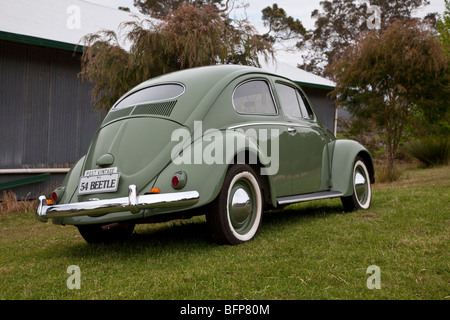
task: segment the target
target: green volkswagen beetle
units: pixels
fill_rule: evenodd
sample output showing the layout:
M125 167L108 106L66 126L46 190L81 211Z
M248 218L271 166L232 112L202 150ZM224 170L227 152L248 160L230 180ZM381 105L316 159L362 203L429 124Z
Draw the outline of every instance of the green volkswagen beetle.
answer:
M321 125L302 89L289 79L256 68L231 65L187 69L151 79L139 85L120 98L110 110L94 137L87 154L74 165L59 188L54 191L50 200L41 195L36 215L39 220L45 222L52 218L54 224L75 225L88 243L120 239L131 235L136 224L166 221L206 214L207 225L214 241L227 244L239 244L253 239L261 225L264 210L310 200L340 197L345 211L369 208L371 201L371 185L374 181L374 167L369 152L357 142L348 140L336 140L332 133Z

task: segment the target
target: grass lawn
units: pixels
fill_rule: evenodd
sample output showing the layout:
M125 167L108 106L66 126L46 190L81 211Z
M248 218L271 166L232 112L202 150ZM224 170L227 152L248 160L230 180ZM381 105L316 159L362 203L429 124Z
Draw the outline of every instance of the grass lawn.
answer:
M34 213L0 214L0 299L270 299L450 299L449 231L450 223L450 166L437 168L408 170L398 182L390 184L374 184L373 189L373 202L370 210L344 214L339 199L325 200L293 205L279 212L265 212L261 230L255 240L240 246L218 246L210 240L203 217L152 225L138 225L131 239L121 243L90 245L85 242L74 227L40 223L33 217ZM81 288L71 290L65 285L70 275L66 271L71 264L80 267ZM367 286L367 268L372 265L379 266L381 288L369 290Z

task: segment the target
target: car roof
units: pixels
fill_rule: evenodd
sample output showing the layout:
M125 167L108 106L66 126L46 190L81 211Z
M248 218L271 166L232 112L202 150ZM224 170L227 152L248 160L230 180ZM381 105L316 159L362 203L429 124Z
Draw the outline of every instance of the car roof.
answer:
M217 97L230 82L239 77L247 74L275 76L279 78L285 78L271 73L259 68L239 65L214 65L187 69L165 74L148 80L140 84L131 90L120 99L119 102L125 97L145 88L166 83L180 83L184 85L186 90L182 95L176 98L176 106L171 113L170 119L184 125L191 127L191 122L202 119Z
M256 67L237 65L213 65L211 66L206 66L187 69L182 70L169 73L150 79L138 85L135 89L139 90L140 89L157 83L174 81L175 82L183 82L190 83L192 80L201 85L216 83L221 79L231 74L237 76L248 73L262 73L267 74L268 72ZM210 81L214 79L214 82Z

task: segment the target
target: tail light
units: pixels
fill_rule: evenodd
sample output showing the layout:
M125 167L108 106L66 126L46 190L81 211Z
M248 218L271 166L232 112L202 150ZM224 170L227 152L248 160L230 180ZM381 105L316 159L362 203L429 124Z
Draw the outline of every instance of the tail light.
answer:
M187 174L183 171L177 171L173 176L171 182L173 188L177 190L184 188L187 182Z
M54 203L58 203L61 199L63 196L65 191L65 187L60 187L56 189L52 192L52 193L51 197Z

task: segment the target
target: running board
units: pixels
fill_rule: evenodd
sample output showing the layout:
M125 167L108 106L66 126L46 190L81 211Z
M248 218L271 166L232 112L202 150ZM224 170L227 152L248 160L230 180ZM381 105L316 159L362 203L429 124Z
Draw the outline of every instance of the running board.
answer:
M305 194L290 196L288 196L277 198L277 203L280 205L288 204L307 201L323 199L339 197L343 196L344 195L340 192L334 191L323 191L325 192L321 192Z

